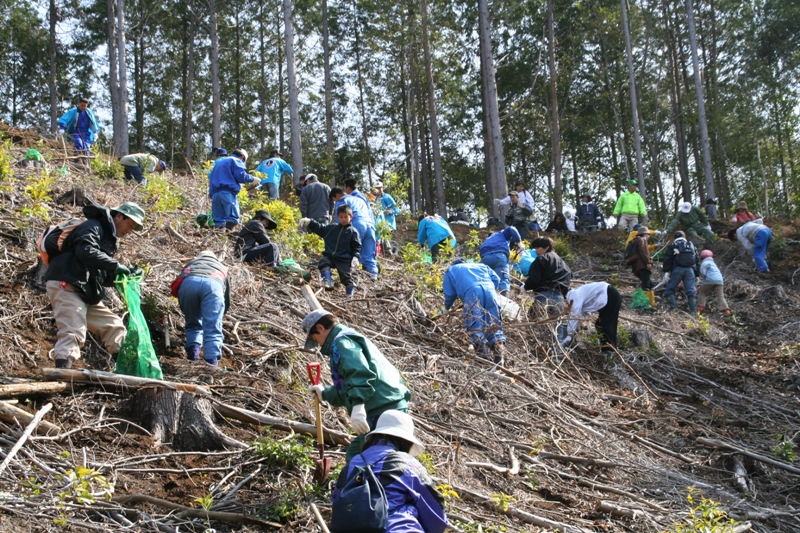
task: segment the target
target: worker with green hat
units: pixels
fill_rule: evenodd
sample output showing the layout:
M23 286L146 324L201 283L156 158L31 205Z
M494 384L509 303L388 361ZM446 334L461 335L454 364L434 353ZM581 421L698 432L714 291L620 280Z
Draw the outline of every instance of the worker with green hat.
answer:
M75 360L80 359L80 350L85 341L88 330L100 337L108 353L113 356L118 353L127 333L123 321L102 303L105 292L104 287L112 286L117 275L140 275L141 269L126 267L114 259L119 239L142 229L145 216L144 210L135 203L127 202L114 209L97 205L90 205L83 208L83 213L87 220L71 229L64 240L59 253L50 255L50 261L46 276L46 290L52 306L57 328L57 339L54 350L56 368L70 368Z
M616 204L613 212L613 216L617 217L618 221L617 227L626 231L631 231L634 225L638 224L642 217L642 223L646 222L647 213L645 204L643 199L637 191L638 183L635 179L628 182L627 192L621 194Z

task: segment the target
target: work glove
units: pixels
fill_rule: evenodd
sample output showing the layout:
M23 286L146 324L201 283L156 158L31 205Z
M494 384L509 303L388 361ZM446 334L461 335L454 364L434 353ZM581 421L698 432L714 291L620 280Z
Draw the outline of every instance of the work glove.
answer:
M367 413L364 404L358 404L353 407L350 419L350 423L355 433L359 435L368 433L370 429L367 419Z
M500 199L495 199L494 198L493 203L495 206L499 206L500 204Z
M561 345L565 347L569 345L572 341L572 337L571 336L567 336L561 341Z
M309 218L303 218L298 222L298 227L300 231L305 231L310 223L311 219Z
M524 283L519 286L519 291L524 293L525 291L526 293L525 285Z
M322 393L324 389L323 385L317 384L315 385L309 385L308 389L311 393L316 395L320 402L322 402Z
M126 276L130 276L131 274L131 270L127 267L121 264L119 264L115 272L116 277L117 276L121 275Z
M353 257L351 261L351 268L355 269L358 268L359 264L360 264L359 261L358 257Z
M130 267L130 272L129 276L132 277L138 277L143 275L144 271L141 267L137 266L134 266Z
M521 241L517 243L516 248L519 252L521 252L525 250L525 243L522 241Z
M66 133L64 128L59 128L58 132L60 136L61 135L65 135L65 133Z

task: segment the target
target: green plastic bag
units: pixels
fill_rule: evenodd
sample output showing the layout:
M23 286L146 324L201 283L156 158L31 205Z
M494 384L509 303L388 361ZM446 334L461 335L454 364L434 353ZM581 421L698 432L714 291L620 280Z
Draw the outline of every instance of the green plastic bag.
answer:
M153 347L148 326L141 310L141 276L132 277L118 276L115 282L116 287L123 299L129 312L129 320L127 334L117 357L115 373L140 377L163 380L163 373Z
M288 258L282 261L279 265L273 267L273 271L282 275L289 275L294 278L297 277L306 282L311 282L311 273L298 265L295 260Z
M630 308L635 309L650 310L650 302L648 297L642 289L638 289L633 294L631 303Z
M210 212L200 214L196 216L195 221L196 225L201 228L215 228L215 222L213 218L212 212L208 211Z
M27 160L40 161L40 162L44 161L44 159L42 155L38 150L31 148L26 151L25 158Z

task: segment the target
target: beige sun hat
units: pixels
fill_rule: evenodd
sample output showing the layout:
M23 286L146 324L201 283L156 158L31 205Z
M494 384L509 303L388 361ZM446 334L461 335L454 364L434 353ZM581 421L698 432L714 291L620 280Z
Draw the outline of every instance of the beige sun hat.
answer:
M381 414L379 418L375 429L366 436L365 442L369 442L372 437L379 435L388 435L398 437L411 443L409 454L415 457L423 453L425 449L423 443L414 436L414 423L412 418L409 414L396 410L388 410Z

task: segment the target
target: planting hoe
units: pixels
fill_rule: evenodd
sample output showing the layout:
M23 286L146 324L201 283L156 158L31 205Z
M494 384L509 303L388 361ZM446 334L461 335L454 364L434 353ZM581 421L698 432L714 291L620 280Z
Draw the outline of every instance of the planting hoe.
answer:
M315 405L316 425L319 454L319 459L317 459L313 475L313 479L319 483L323 482L327 479L331 469L331 457L324 457L324 447L323 426L321 414L321 404L318 396L314 394ZM320 363L309 363L307 366L308 375L313 385L318 385L320 381L321 367Z

